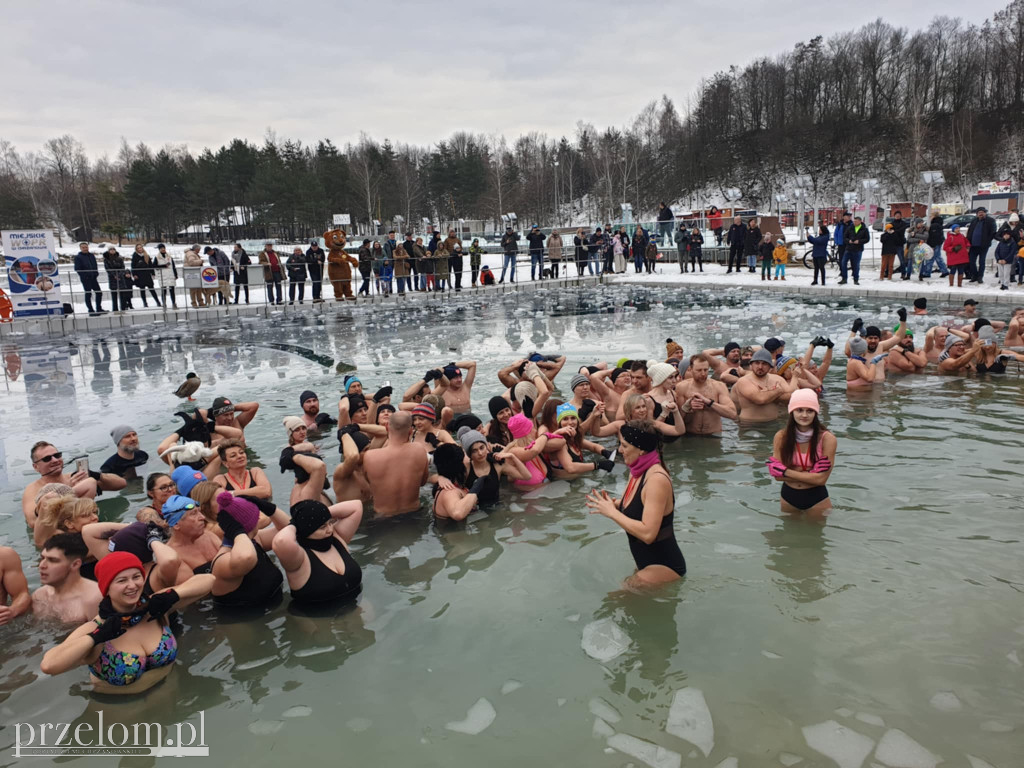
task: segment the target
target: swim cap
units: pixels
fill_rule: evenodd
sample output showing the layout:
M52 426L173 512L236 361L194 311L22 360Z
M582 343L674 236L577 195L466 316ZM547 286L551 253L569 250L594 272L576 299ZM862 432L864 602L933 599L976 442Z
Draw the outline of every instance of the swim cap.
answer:
M172 528L177 525L187 512L198 507L197 503L189 497L176 494L170 497L163 504L160 511L160 515L167 523Z
M609 378L610 378L613 383L614 384L619 376L626 371L621 367L616 367L612 372Z
M482 442L487 443L486 438L478 431L464 426L458 429L457 436L463 448L467 454L476 443Z
M556 423L559 424L564 417L572 416L579 420L579 415L575 407L570 403L563 403L556 407Z
M460 484L465 480L466 472L464 460L466 455L461 446L451 443L443 443L436 448L433 455L434 466L438 474L448 479Z
M135 432L136 430L130 426L122 424L114 427L110 432L111 438L113 439L115 446L119 446L120 442L128 433Z
M287 416L282 419L283 425L289 435L296 430L306 426L304 421L300 418L295 416Z
M817 394L811 389L807 388L802 388L795 391L790 397L788 408L789 413L798 408L808 408L813 410L817 413L820 413L820 407Z
M447 428L450 434L455 435L463 428L479 430L482 425L481 419L471 412L467 412L453 417L449 423Z
M147 524L142 522L134 522L114 533L108 541L108 552L124 552L131 553L142 562L148 562L154 559L147 542Z
M514 439L518 439L528 435L532 428L532 421L524 415L520 413L512 416L509 420L507 426Z
M926 309L927 305L927 298L920 297L914 300L913 305L916 309Z
M665 363L660 362L649 365L648 372L654 386L658 386L665 382L674 372L673 367Z
M291 523L296 529L296 536L299 541L304 540L330 520L332 516L329 507L319 500L302 500L293 505L290 509Z
M575 391L576 387L586 383L589 383L589 379L585 376L581 374L577 374L571 378L570 383L570 387L571 391Z
M510 407L509 402L504 397L498 396L493 396L488 402L488 409L493 419L497 419L498 414L500 411Z
M300 395L300 409L304 404L307 400L314 399L318 399L318 396L313 391L309 390L304 390Z
M436 412L433 406L427 403L420 403L413 408L411 412L411 416L421 416L428 419L432 422L436 420Z
M354 414L360 410L369 408L365 397L360 394L354 394L349 396L349 408L350 414Z
M751 359L751 363L756 362L763 362L774 365L774 361L771 354L765 349L760 349L753 353Z
M95 567L95 574L101 594L106 597L111 583L118 574L126 570L136 569L145 574L143 565L139 558L129 552L112 552L98 561Z
M849 343L851 355L859 356L863 356L867 351L868 346L866 340L863 338L858 336L851 339Z
M221 492L216 498L219 509L232 517L244 528L247 533L252 531L257 527L259 519L259 509L250 501L227 492Z
M189 495L194 486L200 482L208 480L204 473L186 466L182 466L175 469L170 476L177 488L178 494L185 496Z
M631 362L629 358L622 358L616 362L616 368L625 368L627 362Z

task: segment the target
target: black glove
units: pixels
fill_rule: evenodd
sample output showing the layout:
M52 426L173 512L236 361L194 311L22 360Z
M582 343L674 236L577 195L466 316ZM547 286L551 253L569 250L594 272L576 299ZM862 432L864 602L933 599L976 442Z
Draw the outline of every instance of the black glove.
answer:
M854 334L858 333L864 326L864 322L862 318L857 318L853 323L851 330Z
M825 338L819 335L812 340L811 344L814 348L825 345Z
M124 634L130 625L126 617L118 616L114 616L105 619L103 623L94 629L89 635L95 646L110 641Z
M557 363L561 356L555 355L547 355L543 357L545 361L553 363Z
M527 396L523 398L522 404L522 410L523 414L529 418L533 419L533 413L534 403L533 399Z
M602 458L609 460L614 460L617 451L612 449L603 449L601 452Z
M597 468L607 472L613 471L615 465L614 462L608 459L602 459L596 462Z
M589 398L584 400L582 405L578 412L578 418L580 422L586 421L592 413L595 406L595 402Z
M487 454L486 458L488 462L493 465L498 464L500 465L505 463L506 459L502 458L497 458L497 454L501 452L502 448L497 447Z
M355 423L350 423L338 429L338 437L339 441L344 434L352 435L360 431L359 425Z
M824 339L824 344L828 349L832 349L834 347L834 343L830 338L826 337Z
M101 473L95 470L91 470L88 472L88 476L93 479L98 483L100 482L101 478Z
M469 489L470 494L480 495L484 488L486 477L480 477L475 480Z
M337 424L337 419L335 419L327 413L321 412L315 418L315 422L318 427L327 425L328 426Z
M152 551L152 546L155 541L162 543L166 542L169 536L169 532L155 522L149 522L147 525L147 534L146 532L147 547Z
M217 515L217 522L224 533L226 539L233 541L240 534L245 534L246 532L244 528L241 524L225 511L219 511Z
M386 386L379 389L373 396L373 401L376 403L380 403L383 398L388 397L393 394L393 388L390 386Z
M424 439L426 443L430 445L436 449L439 445L439 441L436 435L432 433L427 433Z
M148 601L145 606L150 618L147 620L152 621L164 617L174 606L181 598L173 588L169 590L155 593L150 596Z
M906 308L902 307L897 310L897 314L900 320L905 323L907 319L907 312Z
M434 370L428 370L424 376L422 380L426 383L428 383L436 378L437 378L437 372Z

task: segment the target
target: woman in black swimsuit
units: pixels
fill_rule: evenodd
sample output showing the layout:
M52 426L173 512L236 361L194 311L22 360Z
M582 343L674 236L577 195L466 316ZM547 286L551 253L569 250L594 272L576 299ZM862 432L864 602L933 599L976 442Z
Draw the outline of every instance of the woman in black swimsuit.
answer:
M518 458L506 451L491 452L486 439L478 430L463 426L458 431L458 438L469 460L466 484L472 485L479 479L483 479L484 483L478 497L480 507L496 504L499 500L501 476L506 475L516 479L530 480L529 472Z
M330 507L316 500L304 500L291 507L291 524L282 529L274 538L273 549L286 573L293 601L305 604L349 599L355 597L361 589L362 570L349 552L348 546L362 519L362 502L357 500L336 503Z
M262 545L252 539L258 534L259 510L252 502L223 491L216 499L218 507L217 523L225 534L220 550L213 560L211 571L216 578L212 590L214 601L217 606L233 608L264 607L280 596L283 579L281 572L270 559Z
M433 489L433 510L436 517L462 521L477 507L479 498L488 480L487 476L477 478L468 490L465 485L467 475L464 450L458 445L449 443L441 443L434 452L434 462L436 469L435 483Z
M630 469L631 476L624 495L619 499L614 499L605 491L592 491L587 498L587 505L591 512L601 514L612 520L626 531L637 570L626 582L627 586L655 586L678 579L687 573L685 561L674 535L674 496L672 484L660 454L658 433L649 421L633 420L620 427L619 453Z
M328 500L322 491L329 487L327 480L327 469L324 461L319 455L316 447L307 440L307 427L300 418L289 416L282 420L288 436L288 446L282 450L279 461L281 472L291 471L295 472L295 483L290 494L290 506L303 499Z

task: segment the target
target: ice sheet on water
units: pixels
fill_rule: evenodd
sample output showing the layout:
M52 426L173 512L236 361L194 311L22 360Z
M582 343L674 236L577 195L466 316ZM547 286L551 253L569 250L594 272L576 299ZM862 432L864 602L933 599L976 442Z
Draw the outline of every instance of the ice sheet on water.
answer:
M1014 726L1000 721L985 721L980 726L981 730L992 733L1008 733L1014 731Z
M607 739L615 734L614 729L606 722L599 717L596 717L593 724L592 731L592 736L603 740Z
M876 759L893 768L934 768L943 759L925 748L901 731L897 729L891 729L884 734L878 745L875 755Z
M775 660L783 658L782 656L773 652L765 650L762 650L761 653L766 658Z
M601 662L609 662L620 655L629 648L631 642L627 634L611 619L602 619L590 623L585 626L582 633L581 647L592 658Z
M714 728L711 714L702 691L696 688L690 687L679 690L675 694L669 711L665 731L698 747L707 757L714 747Z
M522 494L522 498L527 499L547 498L551 499L564 497L570 491L570 486L568 482L564 480L558 480L553 482L543 484L535 490Z
M575 622L579 621L580 617L580 613L576 613L565 617L567 621L571 622Z
M292 718L305 717L311 715L313 711L311 707L304 705L296 705L285 710L282 714L282 718Z
M733 757L729 757L724 760L718 764L715 768L738 768L739 763L737 758Z
M779 762L783 765L789 768L802 762L803 758L797 755L785 752L779 754Z
M265 657L234 666L234 671L247 671L264 665L272 662L278 659L277 655Z
M481 697L468 711L465 720L446 723L445 728L449 730L470 735L477 735L490 726L496 718L496 711L487 699Z
M970 764L970 768L993 768L995 767L983 760L969 754L968 753L967 758Z
M626 734L618 733L608 738L608 745L621 752L637 759L653 768L680 768L682 755L649 742Z
M834 712L842 717L852 717L855 713L853 711L847 708L843 707L844 708L837 708Z
M304 658L331 652L335 650L336 646L324 646L314 647L298 650L293 654L295 657Z
M884 721L881 717L867 713L859 712L855 715L856 719L867 724L882 727L885 725Z
M357 717L351 719L346 722L346 726L352 731L357 733L367 731L372 725L372 720L367 718Z
M1013 651L1006 655L1008 660L1020 667L1022 664L1021 660L1020 660L1016 651Z
M555 700L558 707L562 707L567 702L567 698L559 698Z
M954 712L962 710L962 705L955 693L948 691L940 691L933 695L930 700L931 706L939 711L948 712Z
M501 695L506 695L522 687L524 685L521 682L513 679L510 679L503 684L501 690Z
M257 720L248 725L249 732L255 735L270 735L279 732L285 723L280 720Z
M716 543L714 549L717 554L734 555L746 555L753 554L752 550L746 548L741 546L723 543Z
M621 719L621 715L618 710L602 698L596 697L587 702L590 713L610 723L618 723Z
M836 762L840 768L860 768L874 746L873 740L834 721L830 720L819 724L803 727L802 732L809 747Z

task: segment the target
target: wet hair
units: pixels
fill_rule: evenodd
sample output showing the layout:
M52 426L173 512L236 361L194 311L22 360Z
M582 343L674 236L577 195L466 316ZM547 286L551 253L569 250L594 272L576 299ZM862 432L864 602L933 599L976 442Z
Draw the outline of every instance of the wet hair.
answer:
M162 472L155 472L148 475L145 484L146 490L148 495L154 491L156 485L160 478L166 477L170 480L170 475Z
M35 463L35 454L38 449L44 447L48 446L52 446L52 444L46 441L38 441L31 447L30 452L30 459Z
M641 360L634 360L629 367L630 373L634 372L641 371L646 375L648 370L646 362Z
M797 446L796 435L797 426L793 412L790 412L783 433L782 441L780 446L781 460L788 468L795 468L790 463ZM815 413L811 426L811 431L809 461L813 465L819 458L817 450L823 428L820 422L818 413Z
M464 460L466 455L462 447L453 443L443 443L436 448L433 455L434 464L438 475L444 477L459 486L464 486L467 474Z
M219 443L217 449L219 455L222 461L225 461L227 452L231 448L241 448L245 453L245 445L242 440L235 438L230 438Z
M68 560L79 559L83 561L88 557L88 549L81 534L79 533L57 533L47 539L44 543L42 549L45 550L60 550Z

